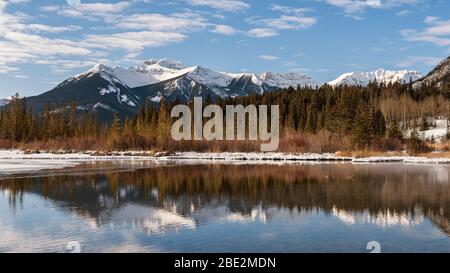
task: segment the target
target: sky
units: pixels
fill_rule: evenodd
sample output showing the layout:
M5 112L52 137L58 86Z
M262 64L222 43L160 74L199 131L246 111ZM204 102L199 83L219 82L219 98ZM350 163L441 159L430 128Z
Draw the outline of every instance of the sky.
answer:
M347 72L356 71L373 71L381 68L392 70L417 70L426 74L440 61L450 55L450 4L448 0L194 0L108 0L0 0L0 98L17 93L27 96L39 94L49 90L65 79L89 69L98 63L128 67L138 65L146 60L168 58L178 60L188 66L199 65L215 70L229 72L295 72L307 75L322 82L328 82Z

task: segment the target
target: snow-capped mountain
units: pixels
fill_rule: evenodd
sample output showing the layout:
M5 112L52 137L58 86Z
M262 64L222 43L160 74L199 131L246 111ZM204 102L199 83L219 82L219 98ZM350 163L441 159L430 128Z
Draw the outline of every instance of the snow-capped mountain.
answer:
M423 76L419 73L421 72L405 70L401 71L391 71L380 69L373 72L356 72L346 73L342 75L336 79L328 83L329 85L336 86L342 85L363 86L367 86L371 82L386 83L393 83L397 82L404 83L408 83L411 81L415 81L421 78Z
M126 103L133 107L141 102L139 98L122 94L133 89L138 96L144 94L151 97L151 101L158 102L163 98L170 101L177 99L184 102L195 96L218 98L223 98L247 95L251 93L262 93L276 89L299 86L316 86L321 84L306 76L294 73L264 73L260 74L246 73L228 73L215 71L201 66L186 67L178 61L165 59L161 60L149 60L138 66L129 68L111 67L101 64L95 66L86 72L75 76L65 81L62 85L73 84L95 76L99 77L108 82L108 86L98 86L99 94L103 96L116 94L120 103Z
M5 99L0 99L0 106L2 106L7 104L11 101L7 98L3 98Z
M111 120L115 112L125 115L134 116L148 97L153 103L158 103L162 100L173 102L187 102L198 96L214 99L260 94L283 88L302 86L316 87L323 84L307 76L295 73L276 73L268 72L260 74L252 73L231 73L216 71L200 66L187 67L177 61L166 59L160 60L149 60L137 66L129 68L117 67L100 64L96 65L87 71L69 78L51 90L40 95L27 98L27 102L37 114L42 112L47 101L69 104L71 100L75 99L80 109L91 110L96 110L101 120ZM381 69L373 72L357 72L347 73L328 83L333 86L346 85L354 85L367 86L370 82L387 83L417 81L414 86L422 83L447 81L450 74L450 57L437 66L427 77L421 79L421 73L414 71L390 71Z
M314 87L323 85L321 83L307 76L302 75L297 73L276 73L266 72L258 76L258 80L259 80L266 84L270 86L276 86L282 88L288 88L291 86L296 87L297 85Z
M274 73L268 72L257 75L252 73L231 73L219 72L199 66L185 67L181 62L167 59L161 60L149 60L138 66L129 68L115 67L110 67L100 64L95 66L87 72L72 77L69 81L76 81L99 73L104 79L113 82L118 82L130 88L140 87L154 84L185 76L200 84L206 85L215 89L220 97L232 96L225 91L230 91L227 87L234 81L236 81L243 77L249 77L252 83L261 87L265 85L278 88L286 88L290 86L305 85L314 87L320 83L306 76L295 73Z
M415 89L419 89L420 88L424 85L434 86L438 88L445 88L446 84L448 87L450 84L450 57L449 57L445 59L440 63L426 76L422 78L413 84L413 88Z
M14 96L7 96L9 97L1 98L0 99L0 107L6 105L12 101L13 97ZM23 98L23 96L18 97L21 98Z
M106 115L105 119L109 119L115 111L128 115L134 115L147 98L157 104L162 100L171 101L186 102L197 96L214 99L241 96L257 93L258 94L282 88L302 86L317 87L320 83L306 76L294 73L264 73L260 74L248 73L229 73L216 71L200 66L187 67L177 61L165 59L162 60L149 60L137 66L129 68L115 67L99 64L85 72L69 78L51 90L38 96L26 98L34 111L41 112L47 100L69 102L74 98L82 109L94 109Z

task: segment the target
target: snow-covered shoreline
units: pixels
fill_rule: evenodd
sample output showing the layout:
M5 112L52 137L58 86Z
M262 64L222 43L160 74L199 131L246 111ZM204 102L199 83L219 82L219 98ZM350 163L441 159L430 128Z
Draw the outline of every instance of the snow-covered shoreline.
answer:
M0 150L0 160L59 160L82 161L98 161L121 160L157 160L155 161L190 160L231 161L319 161L342 162L353 162L357 163L364 162L400 162L423 163L450 163L450 158L442 157L435 157L431 158L427 157L389 155L383 156L359 157L343 156L339 156L333 153L286 153L276 152L270 153L248 152L225 152L213 153L209 152L205 153L195 152L156 153L143 151L128 151L124 152L118 151L115 152L101 153L93 151L79 152L27 152L19 150Z
M168 160L191 161L199 160L202 161L238 161L259 162L263 161L274 162L330 162L367 163L417 163L440 164L450 164L450 158L435 158L406 156L376 156L359 158L353 157L340 156L330 153L317 154L313 153L303 154L281 153L207 153L185 152L183 153L177 153L176 155L163 157L160 159Z
M298 162L322 163L320 162L335 163L344 162L356 164L373 163L400 163L433 164L450 164L450 158L436 158L401 156L386 156L366 157L362 158L339 156L329 153L320 154L266 153L206 153L190 152L168 153L155 153L139 151L113 152L102 154L95 152L73 153L62 152L58 153L40 152L31 153L18 150L0 150L0 174L9 173L15 173L53 169L59 169L75 166L84 162L128 160L131 161L145 161L143 160L158 162L179 162L179 164L212 162L221 163L231 163L244 162L248 164L290 164Z

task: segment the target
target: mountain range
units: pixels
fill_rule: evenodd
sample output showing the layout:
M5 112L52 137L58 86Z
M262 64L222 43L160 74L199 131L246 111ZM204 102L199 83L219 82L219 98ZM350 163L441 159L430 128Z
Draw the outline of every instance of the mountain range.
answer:
M129 68L113 67L99 64L87 71L69 78L58 85L53 89L37 96L27 97L27 103L32 106L33 111L38 113L43 111L47 101L63 101L67 104L75 98L80 110L98 110L101 119L110 120L115 111L124 115L134 115L147 98L156 104L162 100L186 102L197 96L214 99L242 96L256 93L260 94L270 91L291 86L309 86L313 87L320 86L321 83L301 74L293 73L273 73L269 72L260 74L248 73L232 73L220 72L199 66L186 67L178 61L165 59L161 60L149 60L138 66Z
M394 82L406 83L413 82L423 77L420 73L421 72L405 70L399 71L391 71L380 69L373 72L356 72L346 73L342 75L336 79L328 83L329 85L336 86L340 85L361 86L367 86L370 82L387 83L396 83Z
M231 73L215 71L201 66L186 67L181 62L167 59L145 61L143 64L129 68L115 67L99 64L85 72L74 76L67 79L48 92L35 96L27 97L27 102L32 108L34 112L42 112L47 101L58 102L64 101L68 105L72 99L76 100L80 110L94 110L98 112L102 120L110 120L115 112L125 115L134 115L147 98L156 104L162 100L186 102L197 96L214 99L244 96L256 93L260 94L283 88L302 86L307 86L315 88L324 84L307 76L296 73L276 73L268 72L259 74L253 73ZM353 72L344 74L334 80L327 83L332 86L347 85L354 85L367 86L370 82L389 83L399 82L404 83L414 82L413 86L418 87L423 84L449 82L450 68L450 56L424 77L418 72L406 70L400 71L391 71L380 69L373 72ZM0 105L8 103L7 99L0 100Z

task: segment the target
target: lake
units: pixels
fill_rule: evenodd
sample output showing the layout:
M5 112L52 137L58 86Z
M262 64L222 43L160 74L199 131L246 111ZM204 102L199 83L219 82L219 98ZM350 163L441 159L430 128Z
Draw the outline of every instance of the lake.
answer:
M164 164L147 161L114 161L110 162L91 162L60 170L0 176L0 252L68 252L68 242L76 243L83 252L371 252L367 248L369 242L375 241L381 248L381 252L450 252L450 165L321 163L313 164L205 164L168 162Z

